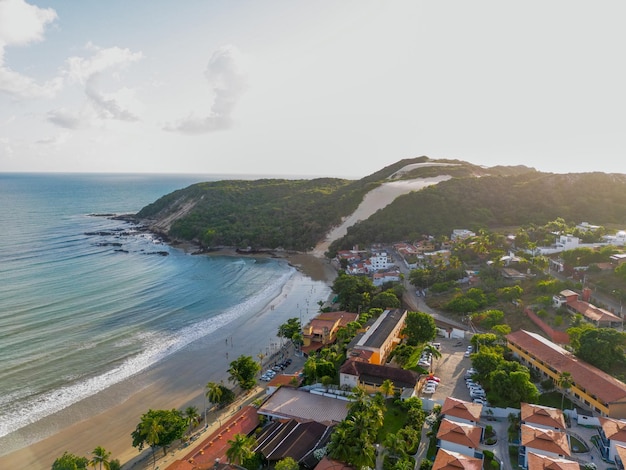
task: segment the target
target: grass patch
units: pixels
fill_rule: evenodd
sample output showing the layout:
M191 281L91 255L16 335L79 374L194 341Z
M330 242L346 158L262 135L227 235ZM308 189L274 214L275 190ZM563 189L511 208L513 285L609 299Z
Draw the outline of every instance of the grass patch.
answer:
M519 464L519 446L509 446L509 457L512 469L513 468L518 468Z
M562 397L561 393L556 391L551 391L553 392L548 392L541 395L538 400L540 405L561 409L561 405ZM573 409L574 405L568 397L566 396L563 402L563 409Z
M586 443L581 441L571 434L569 437L571 446L572 452L579 453L589 452L589 448Z
M388 434L395 434L406 425L407 417L407 413L397 404L393 398L385 400L386 411L384 417L383 426L379 432L378 437L378 442L383 442Z

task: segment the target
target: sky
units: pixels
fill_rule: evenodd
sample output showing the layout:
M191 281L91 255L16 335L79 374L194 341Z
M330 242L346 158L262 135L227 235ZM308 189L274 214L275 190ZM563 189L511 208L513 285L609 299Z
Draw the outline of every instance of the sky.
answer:
M81 0L0 0L0 172L118 172L287 175L360 178L405 158L459 159L483 166L522 165L553 173L591 172L626 173L626 68L624 61L626 5L622 1L528 0L524 2L387 0L183 0Z

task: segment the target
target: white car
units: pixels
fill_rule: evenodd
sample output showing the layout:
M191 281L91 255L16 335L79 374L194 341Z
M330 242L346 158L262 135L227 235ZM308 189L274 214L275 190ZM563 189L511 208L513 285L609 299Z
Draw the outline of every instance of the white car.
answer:
M436 389L433 387L424 387L426 388L422 389L422 393L427 394L431 394L435 393Z

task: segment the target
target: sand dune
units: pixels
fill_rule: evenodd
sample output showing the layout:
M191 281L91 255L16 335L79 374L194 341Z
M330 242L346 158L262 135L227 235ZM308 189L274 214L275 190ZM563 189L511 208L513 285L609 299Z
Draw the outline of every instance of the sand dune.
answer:
M323 241L316 246L312 253L314 256L323 257L329 246L332 242L346 235L348 228L354 225L358 222L366 219L372 215L377 211L392 203L397 197L411 192L420 190L428 186L433 185L451 178L449 175L441 175L436 177L411 180L407 180L393 181L385 183L366 194L363 200L354 213L344 219L342 224L332 229ZM406 170L406 168L395 173L397 174ZM417 164L411 166L422 165L429 165L427 164Z

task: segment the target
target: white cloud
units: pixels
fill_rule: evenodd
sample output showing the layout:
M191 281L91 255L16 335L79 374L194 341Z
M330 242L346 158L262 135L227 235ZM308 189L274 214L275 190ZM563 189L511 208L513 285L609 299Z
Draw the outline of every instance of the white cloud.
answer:
M86 49L95 53L89 58L77 57L71 57L66 60L67 68L67 74L70 79L84 85L93 75L110 70L122 68L143 58L142 52L133 52L129 49L116 47L106 48L100 48L91 43L87 43Z
M38 140L36 143L42 145L61 145L68 141L69 136L69 132L62 132L57 135Z
M113 119L132 122L138 120L138 117L128 110L123 108L113 94L107 95L99 91L99 88L97 84L99 74L94 74L86 81L85 88L85 93L101 118L106 119Z
M47 121L60 127L68 129L78 129L84 126L86 120L84 115L77 113L71 111L65 108L62 108L48 112L47 117Z
M43 40L46 25L57 19L57 14L52 8L44 9L29 4L22 0L0 0L0 90L16 97L28 98L41 97L52 97L59 91L62 85L62 80L59 76L40 85L34 79L13 70L4 63L5 49L10 46L23 46L35 42Z
M142 59L144 55L140 52L133 52L129 49L116 47L106 48L100 48L89 42L85 48L93 54L89 57L74 56L67 59L65 74L70 82L77 83L83 86L83 90L94 112L90 113L84 109L79 112L75 112L64 108L49 112L47 118L48 122L67 129L75 129L87 127L94 118L109 119L131 122L139 120L137 115L125 107L121 102L120 98L129 93L127 88L107 93L102 90L101 83L104 76L119 80L119 71L131 64ZM111 80L106 83L114 82Z
M165 125L164 130L178 132L190 135L203 134L230 128L233 123L232 114L236 105L246 89L247 83L247 76L242 66L242 59L237 49L233 46L225 46L215 51L209 61L205 75L211 86L214 96L209 115L204 117L197 117L192 114L185 118L179 120L174 124Z

